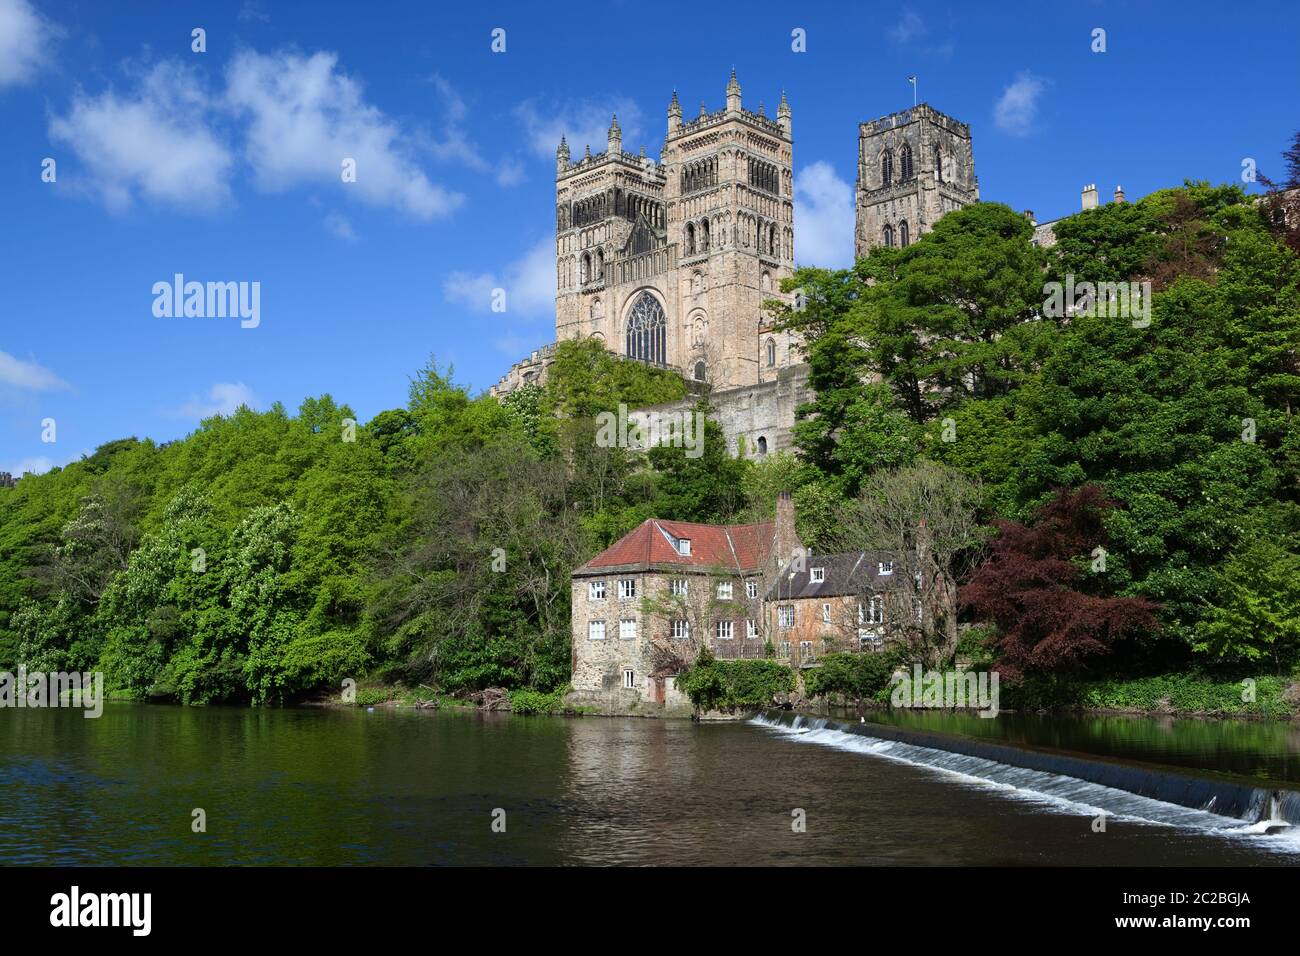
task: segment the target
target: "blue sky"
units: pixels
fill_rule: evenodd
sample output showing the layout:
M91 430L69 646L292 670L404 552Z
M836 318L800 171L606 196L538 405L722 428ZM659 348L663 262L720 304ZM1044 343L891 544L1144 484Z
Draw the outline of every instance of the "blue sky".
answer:
M676 87L686 113L721 107L729 70L736 68L747 105L773 112L784 88L793 107L797 257L802 264L845 266L851 255L857 124L912 104L908 74L918 75L920 99L971 124L981 195L1050 219L1076 210L1082 184L1096 182L1104 199L1120 183L1131 199L1189 178L1238 182L1245 157L1277 172L1279 154L1300 121L1300 14L1290 2L1233 8L1197 2L792 4L594 3L172 2L0 1L0 471L38 470L68 462L116 437L183 437L208 414L329 392L367 418L404 402L407 379L432 354L476 390L492 384L511 362L552 338L554 147L562 130L579 156L584 142L602 150L610 113L617 110L625 148L659 154L669 96ZM179 273L191 281L260 282L260 325L243 329L237 319L155 317L153 285ZM490 289L507 289L507 312L490 311ZM342 182L342 157L357 159L356 182ZM505 53L491 51L493 29L505 29ZM791 50L794 29L806 30L806 53ZM206 31L206 52L191 50L196 26ZM1095 28L1105 29L1106 52L1092 52ZM56 442L41 441L46 418L54 419ZM55 182L41 179L44 159L54 159Z

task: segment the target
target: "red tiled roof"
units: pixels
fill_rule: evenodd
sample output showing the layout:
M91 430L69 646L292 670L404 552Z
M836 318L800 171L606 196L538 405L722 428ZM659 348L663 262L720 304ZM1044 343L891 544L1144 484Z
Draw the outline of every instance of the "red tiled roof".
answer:
M576 570L575 575L610 567L661 564L705 569L723 567L744 571L759 569L767 559L772 545L774 524L770 522L747 525L721 525L649 519ZM669 537L691 540L691 555L678 554Z

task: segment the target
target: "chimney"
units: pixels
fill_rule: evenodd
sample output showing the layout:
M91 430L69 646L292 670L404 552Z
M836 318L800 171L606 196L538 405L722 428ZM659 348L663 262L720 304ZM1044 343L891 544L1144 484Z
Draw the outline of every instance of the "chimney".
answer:
M1093 209L1098 207L1098 196L1096 184L1088 184L1082 189L1081 204L1081 209L1086 210Z
M802 551L803 545L795 529L795 512L791 493L787 491L779 491L777 498L773 533L774 537L773 544L777 566L782 567L790 560L797 550Z
M1125 195L1121 185L1117 185L1115 188L1113 198L1114 202L1121 204L1126 202Z
M1033 226L1037 225L1033 210L1025 209L1023 213L1024 218Z

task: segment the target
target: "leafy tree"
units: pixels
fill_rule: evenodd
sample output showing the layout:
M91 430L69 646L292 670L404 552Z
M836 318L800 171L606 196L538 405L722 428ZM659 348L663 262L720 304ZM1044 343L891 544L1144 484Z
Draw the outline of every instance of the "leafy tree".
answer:
M1300 555L1274 540L1258 539L1230 557L1214 575L1213 597L1196 629L1196 649L1226 660L1267 661L1278 674L1287 673L1300 659Z

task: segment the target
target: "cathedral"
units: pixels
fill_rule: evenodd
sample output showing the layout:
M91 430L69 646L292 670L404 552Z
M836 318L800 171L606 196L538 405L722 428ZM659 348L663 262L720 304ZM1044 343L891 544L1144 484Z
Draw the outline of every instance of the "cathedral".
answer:
M721 109L710 111L703 102L696 117L686 119L675 91L671 97L660 160L624 150L617 117L612 118L604 151L593 154L587 144L577 160L563 137L556 151L556 340L592 337L625 359L670 369L706 391L734 453L764 454L789 447L796 407L811 398L795 334L775 329L765 301L791 301L779 284L793 274L795 245L792 110L783 92L774 118L742 106L742 89L733 69ZM854 249L860 257L875 245L908 245L948 211L979 199L969 128L924 104L860 125ZM499 397L526 383L543 381L553 344L516 363L491 392Z

